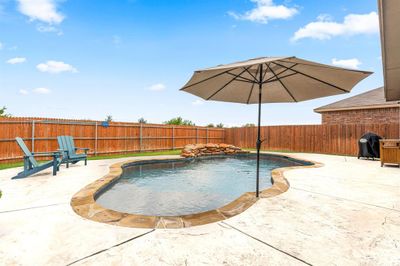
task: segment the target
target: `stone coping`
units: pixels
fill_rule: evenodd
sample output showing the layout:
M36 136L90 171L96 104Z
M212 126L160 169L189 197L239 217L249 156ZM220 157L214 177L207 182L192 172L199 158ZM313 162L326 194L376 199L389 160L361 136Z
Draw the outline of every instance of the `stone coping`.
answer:
M298 160L309 163L311 165L294 166L274 169L271 173L272 186L264 190L260 191L260 197L256 199L255 192L247 192L243 194L238 198L230 203L217 209L194 214L178 216L150 216L135 214L125 213L105 208L100 205L96 202L96 197L104 190L117 181L123 172L124 166L134 163L150 161L155 162L171 161L171 159L139 159L118 163L111 165L109 173L103 177L86 186L74 195L71 200L71 206L75 213L87 219L112 225L136 228L145 228L174 229L202 225L227 219L243 212L251 206L260 198L267 198L276 196L285 192L289 189L289 183L284 176L284 171L301 168L311 168L322 167L321 163L301 159L290 156L286 156L266 153L262 154ZM175 160L189 160L185 158L173 159Z

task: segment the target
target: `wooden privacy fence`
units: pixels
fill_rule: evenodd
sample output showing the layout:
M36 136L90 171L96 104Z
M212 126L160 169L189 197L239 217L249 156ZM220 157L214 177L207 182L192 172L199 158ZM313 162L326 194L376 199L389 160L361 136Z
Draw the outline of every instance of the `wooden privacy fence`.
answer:
M261 130L261 139L265 139L262 144L262 149L278 151L308 152L315 153L337 154L344 155L351 155L356 156L358 153L358 140L365 132L373 132L385 138L400 138L399 123L395 124L369 124L317 125L277 126L264 126ZM241 147L255 148L257 136L257 127L246 127L244 128L231 128L225 130L225 142Z
M112 122L107 126L103 126L101 121L66 120L50 119L9 118L7 119L0 119L0 162L12 161L22 158L22 153L15 140L17 136L23 138L27 146L34 152L55 151L58 149L57 136L62 135L67 135L74 136L76 147L85 147L90 149L89 154L93 155L150 151L178 149L189 143L203 143L214 142L219 143L224 141L224 129L216 128L146 124Z
M121 154L133 152L179 149L190 143L219 143L223 142L246 148L255 148L257 133L257 128L252 127L221 129L215 128L181 126L112 122L107 127L103 126L101 121L70 120L56 119L26 118L2 118L0 122L0 163L18 160L22 159L22 153L15 141L16 136L22 137L30 149L35 152L54 151L58 149L56 136L63 135L69 135L73 136L78 147L88 147L90 155L111 154ZM358 140L365 132L373 132L385 138L400 138L399 123L395 124L374 124L312 125L264 126L261 130L262 139L265 139L262 145L262 149L280 151L306 152L349 155L357 155L358 149Z

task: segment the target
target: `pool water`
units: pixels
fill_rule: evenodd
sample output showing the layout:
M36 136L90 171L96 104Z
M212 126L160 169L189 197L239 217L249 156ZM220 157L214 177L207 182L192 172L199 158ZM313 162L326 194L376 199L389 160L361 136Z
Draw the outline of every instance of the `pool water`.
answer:
M230 156L206 157L188 160L179 160L163 162L145 162L125 167L122 176L110 187L101 193L96 200L99 204L106 208L122 212L137 214L157 216L172 216L190 214L216 209L225 205L240 197L243 193L255 191L256 177L256 161L254 155L242 155L240 156ZM287 158L269 155L262 155L260 166L260 190L265 189L271 186L271 170L282 167L301 165L302 163Z

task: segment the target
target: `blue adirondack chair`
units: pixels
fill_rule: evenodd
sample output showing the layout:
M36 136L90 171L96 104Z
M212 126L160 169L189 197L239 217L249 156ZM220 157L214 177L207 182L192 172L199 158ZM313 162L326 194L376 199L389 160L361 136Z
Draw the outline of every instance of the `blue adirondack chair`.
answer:
M76 148L74 142L73 137L69 136L58 136L57 138L59 146L59 151L63 152L62 163L66 163L66 167L69 168L69 163L75 164L80 161L83 160L85 161L85 165L87 165L87 153L89 149L87 148ZM79 150L81 150L85 152L83 153L75 153Z
M17 137L16 140L17 143L20 147L24 154L24 170L11 179L23 178L32 175L48 168L53 167L53 175L55 175L59 169L59 165L61 164L61 156L60 152L34 152L36 153L31 152L20 137ZM43 163L38 163L34 157L38 155L53 157L53 160Z

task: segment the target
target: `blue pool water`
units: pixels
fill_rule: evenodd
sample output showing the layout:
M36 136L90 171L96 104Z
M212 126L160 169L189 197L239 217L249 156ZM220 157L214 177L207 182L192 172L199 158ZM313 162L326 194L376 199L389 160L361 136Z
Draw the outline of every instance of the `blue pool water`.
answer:
M190 160L179 160L164 162L150 162L132 165L125 167L121 178L97 197L96 201L104 207L122 212L146 215L163 216L169 216L191 214L215 209L223 206L240 197L243 193L255 191L256 169L255 155L242 155L240 156L223 156L207 158L207 157ZM283 157L265 155L261 156L260 172L260 189L271 187L271 170L277 168L303 164Z

